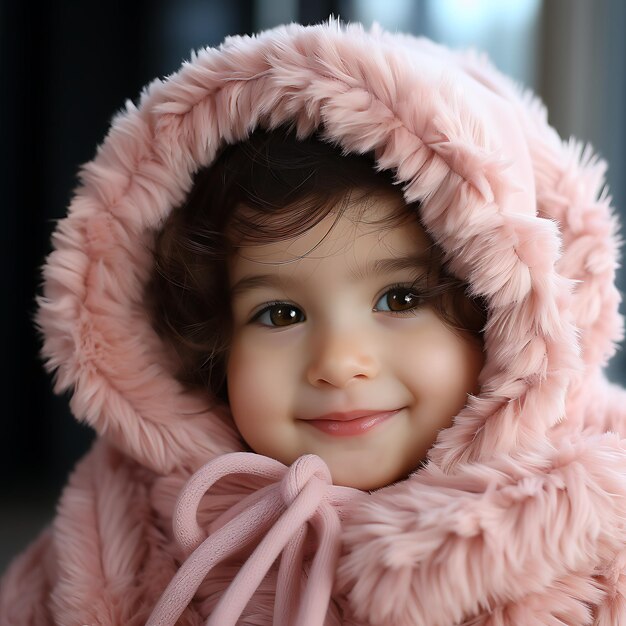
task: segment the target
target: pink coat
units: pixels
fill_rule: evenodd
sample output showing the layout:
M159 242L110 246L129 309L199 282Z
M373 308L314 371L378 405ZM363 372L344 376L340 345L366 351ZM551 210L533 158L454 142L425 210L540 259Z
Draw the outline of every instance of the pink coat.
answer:
M626 393L606 380L603 369L623 334L614 279L618 246L616 221L603 186L604 164L577 141L563 142L548 124L543 105L476 55L451 52L426 40L331 22L311 27L287 26L249 37L231 37L219 48L201 50L175 74L153 83L115 119L95 158L85 166L66 218L59 222L45 267L38 319L46 362L58 392L72 391L72 413L99 433L97 442L74 471L62 495L54 522L5 572L0 590L0 623L4 626L181 624L307 626L626 625L626 444L621 438L626 412ZM307 455L289 467L262 456L247 453L225 406L209 412L205 393L185 391L173 376L171 363L146 314L141 293L151 267L150 243L162 220L188 193L194 170L211 163L221 145L243 139L257 126L272 127L291 120L303 135L322 126L327 137L353 153L374 150L381 168L393 169L408 201L421 199L421 222L444 252L451 271L488 302L488 320L484 333L486 364L480 376L480 391L440 434L426 465L405 480L371 493L331 485L323 460Z

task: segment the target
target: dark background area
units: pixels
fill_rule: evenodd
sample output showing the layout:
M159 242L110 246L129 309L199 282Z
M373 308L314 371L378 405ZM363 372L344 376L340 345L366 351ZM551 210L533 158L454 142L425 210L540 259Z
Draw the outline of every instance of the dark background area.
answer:
M71 417L67 398L52 394L52 381L38 356L39 342L32 320L41 277L40 268L50 249L50 235L57 219L62 217L71 198L79 165L91 159L106 133L111 118L129 98L136 100L142 87L152 79L173 73L195 48L218 44L226 34L242 34L293 20L311 24L325 19L332 13L350 21L366 15L363 2L329 2L232 0L226 2L194 0L89 3L62 1L41 4L36 10L31 3L6 0L0 3L0 72L3 88L0 115L1 177L3 226L0 230L2 262L3 413L0 435L0 571L53 516L56 501L72 467L89 446L94 434ZM625 65L626 4L616 0L593 3L571 0L541 1L531 29L534 39L513 52L533 64L526 79L547 103L551 121L564 136L574 134L590 141L611 164L609 179L616 206L623 207L626 134L623 117L626 102ZM428 22L428 2L412 2L411 23L398 24L398 29L437 36L435 25ZM620 353L609 373L614 380L622 381L625 357ZM383 18L393 3L388 0L379 3Z

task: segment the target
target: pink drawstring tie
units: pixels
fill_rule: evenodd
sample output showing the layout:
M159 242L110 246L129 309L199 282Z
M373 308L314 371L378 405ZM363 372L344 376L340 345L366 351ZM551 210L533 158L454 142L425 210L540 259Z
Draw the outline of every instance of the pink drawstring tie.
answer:
M174 533L179 544L188 556L160 598L145 626L173 626L189 603L212 568L236 552L254 542L258 544L222 596L206 622L206 626L234 626L252 596L278 556L282 551L277 582L273 620L273 626L323 626L329 603L340 549L340 521L338 508L361 492L355 489L333 485L329 469L322 459L314 455L304 455L288 467L277 461L257 454L241 452L223 455L206 464L192 476L179 496L174 513ZM216 481L230 474L248 474L269 479L271 483L251 494L222 514L212 525L218 529L206 539L197 522L197 512L201 499ZM314 528L318 541L306 587L298 606L308 521Z

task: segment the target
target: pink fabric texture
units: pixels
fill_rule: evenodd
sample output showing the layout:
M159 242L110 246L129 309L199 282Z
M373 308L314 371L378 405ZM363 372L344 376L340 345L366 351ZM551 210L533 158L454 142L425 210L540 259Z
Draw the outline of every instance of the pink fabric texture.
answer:
M618 625L626 623L626 398L624 389L608 382L603 371L623 335L615 277L619 249L618 226L604 183L605 164L577 140L563 141L548 124L544 106L475 53L453 52L425 39L332 22L314 26L289 25L198 51L177 73L148 85L138 100L116 116L93 160L85 164L66 217L58 223L45 266L37 320L43 341L42 352L58 393L70 391L73 415L96 430L99 439L70 476L51 526L5 571L0 588L0 623L7 626L183 624L394 626ZM224 145L245 139L256 127L271 128L290 122L302 138L317 129L347 152L375 152L378 168L392 170L408 201L421 201L420 221L443 251L448 268L488 304L488 319L484 332L486 363L480 376L480 390L439 436L425 464L405 480L370 493L332 486L323 460L307 455L290 466L247 452L225 407L212 404L203 392L188 392L173 376L173 366L144 309L143 291L151 266L150 244L166 215L186 197L196 169L210 164Z
M289 468L274 460L253 453L232 453L219 457L196 472L180 495L175 511L174 528L178 543L187 552L193 552L168 586L148 621L147 626L173 625L190 602L198 587L215 565L260 535L262 539L219 601L207 623L213 626L234 625L257 588L282 550L273 617L273 624L323 625L330 597L332 583L340 552L340 521L337 508L357 495L357 490L332 485L330 473L324 462L314 454L301 457ZM225 475L248 473L264 477L274 482L239 502L214 522L207 540L196 519L196 513L201 499L208 488ZM302 602L297 606L300 573L303 565L304 545L309 520L319 539Z

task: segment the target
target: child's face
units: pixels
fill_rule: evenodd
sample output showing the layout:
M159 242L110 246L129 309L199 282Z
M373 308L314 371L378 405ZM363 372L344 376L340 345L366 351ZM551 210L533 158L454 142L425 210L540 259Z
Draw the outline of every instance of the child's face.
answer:
M393 214L401 199L393 192L381 192L370 196L363 222L355 222L350 207L325 237L336 216L332 214L304 234L286 241L242 247L229 264L233 317L233 337L227 367L228 395L233 418L244 439L253 450L289 465L303 454L315 453L328 464L335 484L369 490L388 485L416 468L436 439L438 431L449 426L455 414L465 405L467 393L477 392L477 378L483 363L482 350L473 336L452 331L429 306L419 303L419 290L427 269L418 257L427 258L430 243L417 221L390 227L368 223Z

